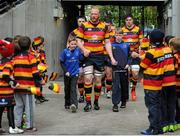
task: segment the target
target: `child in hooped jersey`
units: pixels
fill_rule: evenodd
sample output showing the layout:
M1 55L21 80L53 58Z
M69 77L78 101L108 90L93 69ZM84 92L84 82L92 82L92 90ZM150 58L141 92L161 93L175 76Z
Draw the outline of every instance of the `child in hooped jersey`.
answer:
M12 55L13 57L14 51L14 46L13 44L9 42L4 40L0 40L0 58L1 56L0 63L0 101L0 134L5 132L2 128L1 124L2 120L2 117L4 109L7 108L7 115L9 123L9 132L10 134L14 134L23 133L24 131L15 126L14 117L14 107L15 103L14 96L14 87L15 89L18 85L16 81L12 78L13 72L13 66L11 60Z
M71 109L73 113L76 112L76 111L78 107L78 102L77 97L76 86L79 74L79 70L80 66L79 67L80 61L82 58L83 60L83 56L79 48L77 48L76 40L74 37L70 36L68 38L67 44L68 42L68 47L63 50L59 57L60 62L63 70L64 72L64 80L65 90L64 88L65 94L65 109Z
M176 123L175 130L178 129L180 129L180 38L174 38L169 41L171 42L169 42L171 47L172 47L175 59L176 59L176 63L175 67L176 71L176 93L177 97L176 102L176 114L175 119Z
M164 33L157 29L156 29L152 31L150 35L150 41L152 48L147 51L145 55L145 58L141 60L140 66L143 72L143 77L144 79L143 83L145 96L145 104L148 110L149 115L148 116L148 117L150 124L148 129L140 132L142 133L140 134L149 135L153 135L162 134L161 125L161 108L160 110L161 103L161 99L162 87L164 71L164 58L163 43Z

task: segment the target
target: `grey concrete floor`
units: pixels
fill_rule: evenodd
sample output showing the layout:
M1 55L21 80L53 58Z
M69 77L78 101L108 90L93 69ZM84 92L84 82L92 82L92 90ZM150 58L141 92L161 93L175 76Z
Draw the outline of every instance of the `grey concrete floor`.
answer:
M120 109L120 111L116 113L112 112L112 104L111 99L107 99L104 94L100 97L100 110L98 111L84 112L83 108L85 104L79 104L79 108L76 114L64 109L64 103L63 82L61 81L58 82L61 84L62 90L60 94L55 94L46 88L47 86L44 87L45 96L50 100L41 104L36 104L36 112L35 116L36 120L35 122L38 129L38 131L33 133L23 133L29 135L63 135L139 135L141 130L146 129L149 125L147 117L147 110L144 104L144 93L141 85L138 83L137 90L137 102L128 101L126 109ZM8 129L7 118L6 120L6 115L3 115L3 124L4 128ZM180 130L173 133L167 133L167 135L180 135Z

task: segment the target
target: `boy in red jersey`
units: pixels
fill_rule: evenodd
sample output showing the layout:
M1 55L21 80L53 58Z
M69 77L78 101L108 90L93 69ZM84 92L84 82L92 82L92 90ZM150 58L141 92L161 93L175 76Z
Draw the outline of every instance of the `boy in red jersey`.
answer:
M141 132L141 134L148 135L154 135L162 133L161 128L161 118L160 120L161 114L161 108L160 110L161 103L161 99L162 87L164 71L164 57L163 44L164 33L157 29L156 29L152 31L150 35L150 41L152 45L152 48L146 52L145 57L142 61L141 60L140 66L143 71L144 80L143 83L145 95L145 104L148 110L149 115L148 117L150 124L149 128L148 129Z

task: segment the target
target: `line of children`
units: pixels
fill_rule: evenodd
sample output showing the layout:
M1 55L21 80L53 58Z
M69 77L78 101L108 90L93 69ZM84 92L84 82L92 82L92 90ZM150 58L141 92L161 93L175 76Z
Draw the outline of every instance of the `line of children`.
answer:
M67 41L68 47L63 50L59 57L60 62L64 72L64 80L65 90L64 88L65 94L65 109L70 109L73 111L71 112L76 112L77 108L78 108L78 104L76 88L78 78L79 74L79 68L80 60L84 59L83 58L83 56L80 50L77 46L76 38L72 36L69 36Z

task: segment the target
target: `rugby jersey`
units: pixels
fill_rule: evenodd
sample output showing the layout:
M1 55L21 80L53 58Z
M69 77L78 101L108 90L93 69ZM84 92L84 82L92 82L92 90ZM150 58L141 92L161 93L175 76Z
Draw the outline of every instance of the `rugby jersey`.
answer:
M167 46L163 46L165 47L163 48L165 60L164 61L164 73L163 82L163 86L172 86L176 84L175 68L174 63L175 65L175 59L172 52L171 48Z
M174 56L176 60L175 66L176 72L176 92L180 92L180 51L179 51L175 53Z
M106 26L104 22L99 22L98 24L94 24L90 22L92 21L89 21L84 23L78 28L77 37L84 40L84 47L92 52L102 52L103 54L104 49L104 45L103 43L104 39L109 39L109 34L107 24Z
M142 37L143 39L143 33L138 26L134 25L134 26L132 29L128 29L125 25L122 29L123 35L122 40L127 43L129 43L130 47L131 52L132 51L134 51L138 52L139 46L139 41Z
M5 79L5 77L9 77L12 76L13 68L11 60L7 58L2 58L0 61L0 98L7 97L5 96L10 97L14 98L13 97L14 91L9 84Z
M34 55L33 55L27 51L26 51L16 55L13 59L14 76L15 81L24 87L20 89L19 88L14 90L16 91L14 92L25 93L31 94L31 92L27 91L26 87L29 88L27 87L37 86L39 81L41 80L37 67L37 61Z
M162 83L164 72L164 56L163 47L155 47L153 48L148 50L145 55L145 58L141 61L140 66L144 71L143 72L144 78L143 82L144 88L145 90L156 91L160 91L162 88Z

